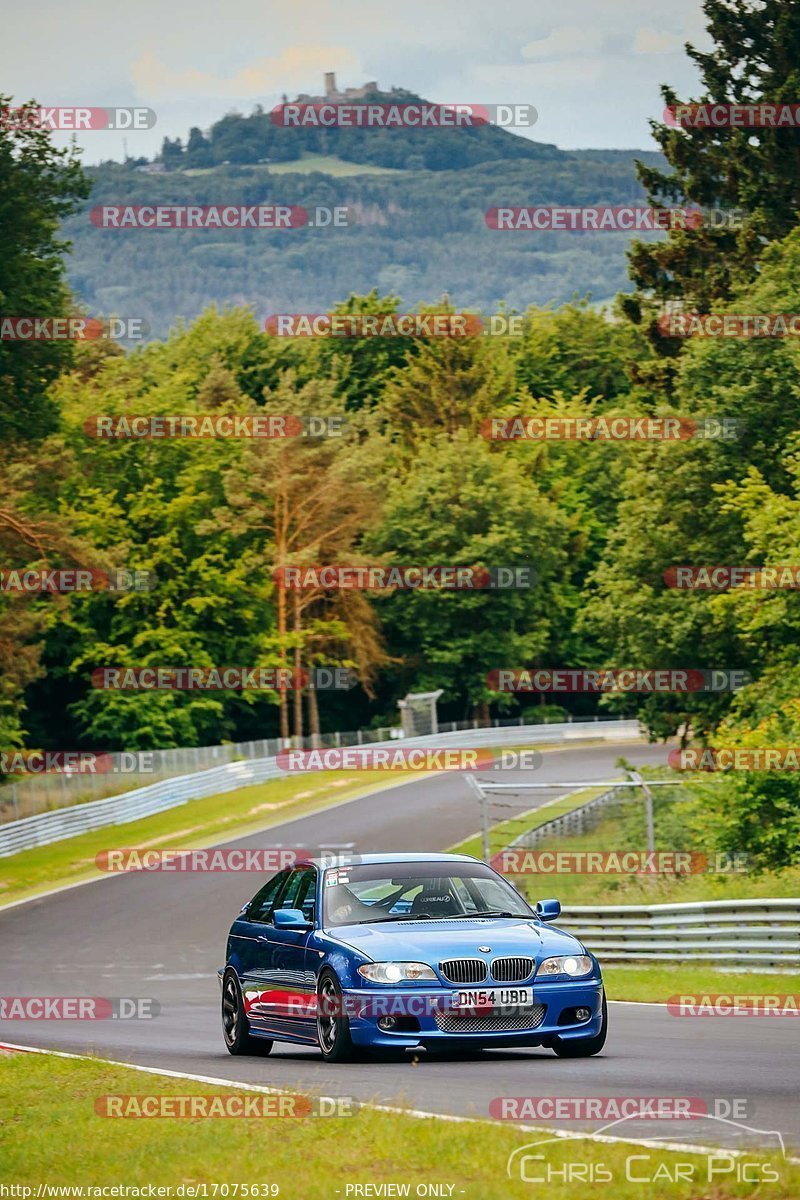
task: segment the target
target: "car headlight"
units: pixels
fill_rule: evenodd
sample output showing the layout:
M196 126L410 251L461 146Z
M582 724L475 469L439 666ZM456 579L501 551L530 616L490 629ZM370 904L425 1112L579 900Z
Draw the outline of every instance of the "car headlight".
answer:
M542 961L536 973L536 978L561 975L565 975L569 977L579 977L589 974L593 971L593 963L591 957L584 955L570 955L566 956L551 957Z
M359 974L374 983L387 984L393 984L401 982L437 981L437 977L432 968L425 964L417 962L376 962L362 965L358 969Z

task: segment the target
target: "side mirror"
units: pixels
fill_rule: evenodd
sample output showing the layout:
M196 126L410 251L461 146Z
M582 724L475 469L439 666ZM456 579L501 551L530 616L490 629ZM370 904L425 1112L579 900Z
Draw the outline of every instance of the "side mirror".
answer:
M536 903L536 915L544 922L549 922L554 920L561 914L561 905L559 900L554 898L549 898Z
M302 911L298 909L280 909L275 911L273 918L275 928L280 929L290 929L301 931L311 928L312 922L308 920Z

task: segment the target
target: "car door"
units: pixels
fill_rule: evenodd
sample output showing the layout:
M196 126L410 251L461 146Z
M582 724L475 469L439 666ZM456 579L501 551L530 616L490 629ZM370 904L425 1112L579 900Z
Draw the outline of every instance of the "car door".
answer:
M247 979L248 986L259 993L256 1000L254 996L247 1015L258 1028L311 1041L316 1041L315 976L309 966L308 941L312 930L276 929L273 918L276 909L299 908L313 925L316 904L317 872L313 865L305 865L293 869L268 909L254 925L258 926L255 943L253 967Z
M288 868L274 876L263 886L244 909L232 927L229 940L229 960L235 967L239 975L247 1016L254 1024L261 1025L259 1015L262 1010L260 995L265 983L264 972L266 965L264 959L264 933L279 898L286 889L291 872Z

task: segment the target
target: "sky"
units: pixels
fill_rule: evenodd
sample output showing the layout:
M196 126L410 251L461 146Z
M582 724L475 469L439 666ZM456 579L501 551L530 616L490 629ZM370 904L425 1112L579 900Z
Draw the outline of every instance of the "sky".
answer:
M33 9L1 0L0 89L20 102L34 98L43 105L146 106L158 114L155 127L127 134L128 154L153 157L165 136L185 138L191 125L205 129L230 110L249 113L258 102L269 110L285 93L321 93L323 72L335 71L340 89L376 79L381 87L399 86L441 103L533 104L539 121L526 135L565 148L654 148L647 120L664 112L658 85L667 81L682 99L697 94L698 73L684 51L685 41L708 48L700 0L674 0L668 5L650 0L339 0L239 0L228 4L215 0L140 0L134 5L115 5L103 0L40 0ZM85 164L123 156L122 133L92 130L78 136ZM70 135L61 134L53 140L67 145Z

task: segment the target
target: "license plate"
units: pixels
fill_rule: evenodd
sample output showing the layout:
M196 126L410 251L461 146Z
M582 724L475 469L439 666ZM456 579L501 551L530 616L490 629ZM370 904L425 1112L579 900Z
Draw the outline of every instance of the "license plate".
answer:
M460 990L453 996L453 1007L464 1008L508 1007L517 1006L530 1006L533 1002L533 991L529 988L490 988L473 990Z

